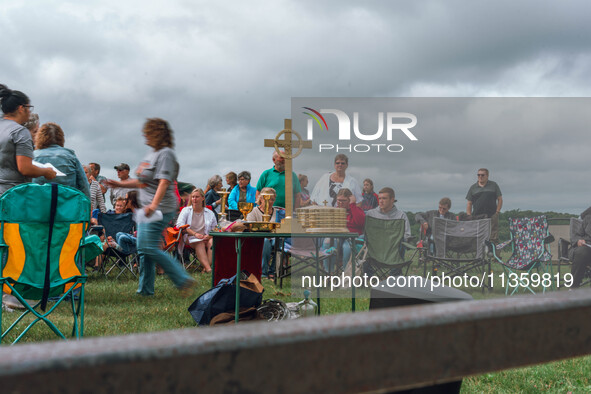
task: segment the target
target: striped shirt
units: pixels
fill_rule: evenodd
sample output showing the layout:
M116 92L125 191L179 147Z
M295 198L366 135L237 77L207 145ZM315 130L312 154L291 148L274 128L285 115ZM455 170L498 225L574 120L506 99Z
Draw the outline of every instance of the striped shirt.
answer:
M91 208L91 212L98 208L102 213L106 212L106 208L103 195L100 186L98 182L93 180L90 184L90 194Z

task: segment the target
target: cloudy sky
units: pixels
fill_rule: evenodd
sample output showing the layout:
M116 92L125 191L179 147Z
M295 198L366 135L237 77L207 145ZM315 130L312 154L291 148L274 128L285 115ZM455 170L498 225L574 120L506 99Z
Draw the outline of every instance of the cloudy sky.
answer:
M165 1L94 1L78 2L42 0L0 3L0 32L3 54L0 64L0 83L27 93L43 121L59 122L66 134L66 146L74 149L83 163L100 162L107 177L115 177L113 166L123 161L134 167L147 151L140 132L146 117L166 118L174 129L181 170L180 180L203 186L211 175L247 169L253 173L253 184L263 170L271 166L271 149L263 147L263 139L272 137L283 128L283 119L292 117L292 98L403 97L589 97L591 92L591 7L584 1L545 2L533 1L285 1L215 2L171 0ZM401 209L414 211L434 208L441 195L449 195L454 202L453 211L465 210L465 194L479 167L486 166L503 191L506 209L532 209L579 213L590 205L589 140L586 99L555 101L541 105L539 99L522 103L529 111L500 110L516 102L492 100L495 118L483 103L476 111L453 117L439 112L437 102L420 101L423 113L416 128L419 141L405 144L405 152L381 165L377 174L354 154L349 171L358 178L375 177L376 186L394 186ZM295 168L309 173L312 186L323 171L332 169L332 153ZM514 124L519 119L519 127L488 128L483 125L497 122ZM565 112L573 117L563 124Z

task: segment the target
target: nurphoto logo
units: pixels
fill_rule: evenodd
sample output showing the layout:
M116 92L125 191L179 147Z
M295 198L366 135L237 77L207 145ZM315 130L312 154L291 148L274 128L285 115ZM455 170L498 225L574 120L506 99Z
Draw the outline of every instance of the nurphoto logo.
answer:
M301 107L306 110L304 114L310 117L307 122L307 140L313 140L314 128L315 123L322 132L329 132L328 124L323 114L335 115L338 123L338 137L339 143L335 144L323 143L319 144L319 152L327 151L344 152L357 152L361 153L385 151L395 153L404 151L403 145L398 143L391 143L396 136L404 135L411 141L418 141L417 137L409 130L417 125L417 118L414 114L405 112L377 112L378 124L377 131L361 130L359 112L353 112L353 127L351 127L351 117L345 112L338 109L322 109L318 110L308 107ZM352 133L354 140L365 141L376 141L372 143L341 143L352 141ZM385 141L380 143L377 141Z

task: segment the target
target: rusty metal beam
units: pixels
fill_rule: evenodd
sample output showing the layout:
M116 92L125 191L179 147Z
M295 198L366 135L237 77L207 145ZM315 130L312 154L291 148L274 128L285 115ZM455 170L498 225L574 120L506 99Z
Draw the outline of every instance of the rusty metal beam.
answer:
M0 386L3 392L24 392L34 389L46 392L194 392L362 392L401 389L451 381L469 375L591 354L591 289L545 295L504 298L465 302L427 305L321 317L276 323L255 323L224 327L190 329L115 337L92 338L79 341L28 344L0 348Z

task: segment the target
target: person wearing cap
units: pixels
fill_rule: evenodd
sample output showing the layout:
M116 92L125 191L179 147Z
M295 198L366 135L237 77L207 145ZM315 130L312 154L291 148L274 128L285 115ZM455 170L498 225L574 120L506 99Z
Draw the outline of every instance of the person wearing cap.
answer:
M385 220L404 219L405 225L404 240L406 241L411 237L411 233L409 221L407 215L396 207L394 203L398 201L395 198L395 193L393 189L389 187L383 187L378 194L378 207L377 207L366 212L366 216L372 217Z
M125 198L129 191L134 190L133 188L116 187L111 188L110 199L112 205L115 206L115 203L120 197ZM117 171L117 175L120 181L125 181L129 179L129 175L130 169L129 165L125 163L121 163L113 168Z

